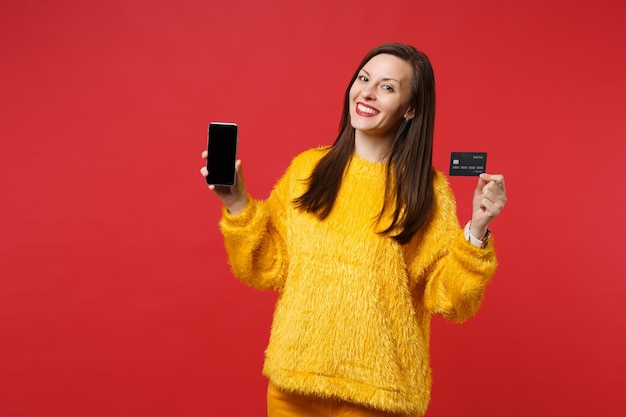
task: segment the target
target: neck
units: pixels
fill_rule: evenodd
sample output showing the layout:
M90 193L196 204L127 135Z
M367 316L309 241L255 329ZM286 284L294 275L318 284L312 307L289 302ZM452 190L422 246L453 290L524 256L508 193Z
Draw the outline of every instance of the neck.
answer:
M372 162L385 162L390 151L393 139L392 137L374 135L369 135L357 130L355 133L355 153L363 159Z

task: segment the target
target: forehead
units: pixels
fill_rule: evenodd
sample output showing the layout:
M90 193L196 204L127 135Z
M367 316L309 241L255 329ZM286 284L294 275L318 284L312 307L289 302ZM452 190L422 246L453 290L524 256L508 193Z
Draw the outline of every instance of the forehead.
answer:
M371 76L379 78L396 80L400 82L410 80L412 75L412 66L406 61L393 55L387 54L379 54L370 59L362 68L362 70L367 71Z

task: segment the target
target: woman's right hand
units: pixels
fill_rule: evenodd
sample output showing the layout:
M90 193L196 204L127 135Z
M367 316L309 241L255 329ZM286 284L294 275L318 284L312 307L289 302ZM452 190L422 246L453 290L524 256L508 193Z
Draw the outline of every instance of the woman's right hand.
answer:
M236 180L234 186L221 186L208 184L208 188L214 191L216 195L220 198L227 209L231 214L235 215L241 212L246 207L248 200L241 164L241 160L237 160L235 164L236 174ZM201 174L206 178L208 175L208 171L205 164L200 170ZM208 157L208 153L206 150L202 152L202 157L205 161Z

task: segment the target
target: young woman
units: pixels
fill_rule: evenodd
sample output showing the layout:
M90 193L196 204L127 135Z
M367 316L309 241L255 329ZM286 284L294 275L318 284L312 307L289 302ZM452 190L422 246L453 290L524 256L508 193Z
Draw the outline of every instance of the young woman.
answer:
M239 160L237 164L237 183L231 187L209 186L225 204L220 225L234 275L250 286L279 292L263 373L268 377L268 416L419 416L425 413L430 398L429 331L431 314L440 314L453 321L465 321L478 310L485 288L496 268L496 257L488 226L506 203L504 177L482 173L475 188L471 218L464 230L459 226L454 198L444 175L431 167L435 103L433 70L426 56L408 45L387 43L372 50L361 62L346 91L340 133L332 146L309 150L297 155L266 201L255 200L247 194Z

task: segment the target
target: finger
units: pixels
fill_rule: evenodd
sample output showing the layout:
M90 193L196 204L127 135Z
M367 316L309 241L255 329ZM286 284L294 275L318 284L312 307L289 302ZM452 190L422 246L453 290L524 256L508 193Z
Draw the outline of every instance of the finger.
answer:
M494 201L495 198L501 198L505 195L505 191L496 183L492 181L491 181L485 185L482 190L482 195Z
M492 202L500 207L500 209L504 208L507 201L506 191L500 186L496 182L491 182L486 185L481 197L486 198Z
M480 179L486 183L493 182L499 186L502 190L506 191L504 176L500 174L492 174L484 173L479 176Z
M480 209L484 215L488 216L489 218L493 218L499 215L502 210L503 205L498 202L494 202L486 198L483 198L480 203Z
M237 179L237 182L241 185L245 184L244 182L243 171L242 162L239 158L235 163L235 167Z
M207 170L206 166L203 166L200 170L201 174L205 177L209 176L208 175L208 168Z
M206 150L205 149L202 153L202 159L207 159L208 157L208 151Z
M480 205L481 209L485 208L484 209L497 214L505 207L506 203L506 197L502 195L495 195L491 193L486 193L480 201Z

